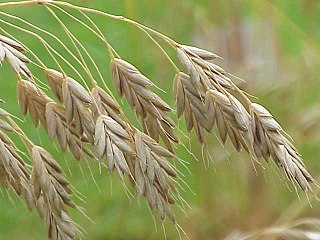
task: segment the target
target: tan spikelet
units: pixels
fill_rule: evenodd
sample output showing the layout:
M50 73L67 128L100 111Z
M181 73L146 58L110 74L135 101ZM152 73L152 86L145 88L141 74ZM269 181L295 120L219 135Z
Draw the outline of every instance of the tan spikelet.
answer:
M98 159L103 160L105 159L109 170L111 172L116 169L122 181L124 176L130 173L128 162L127 162L129 158L135 155L130 142L130 136L124 128L117 122L111 118L105 115L100 115L97 120L95 130L95 143L97 154Z
M17 147L6 133L6 131L13 131L13 129L9 123L2 119L1 118L0 131L0 182L3 188L6 189L10 186L13 188L16 193L24 199L30 211L34 205L33 192L30 180L30 174L24 161L17 151Z
M47 128L45 116L45 108L47 103L52 102L52 99L51 99L41 90L33 83L29 81L25 80L20 80L18 83L17 87L17 91L18 101L21 111L24 116L29 112L30 115L34 125L37 127L39 124L40 121L42 125L45 129Z
M208 112L214 112L215 116L215 122L216 122L219 134L223 142L225 142L228 135L230 139L237 151L240 151L242 146L246 150L250 152L254 156L252 148L253 142L253 137L252 133L251 128L250 116L244 107L236 98L231 95L226 95L216 90L208 90L206 97L206 104Z
M175 168L164 158L171 158L175 156L172 153L159 145L157 142L147 135L141 132L135 132L135 140L137 156L137 161L135 161L134 175L139 194L144 195L147 199L150 208L156 210L163 221L167 215L172 222L175 222L175 218L168 205L176 203L172 195L177 192L170 179L178 177Z
M94 129L94 122L91 110L92 106L93 100L89 93L84 89L84 87L75 80L69 77L65 76L61 73L55 70L51 69L46 69L45 72L48 82L54 94L60 102L62 101L65 107L66 119L68 124L74 123L77 133L87 139L91 143L93 143Z
M31 151L31 157L33 164L32 181L34 188L35 196L37 200L38 210L41 216L43 216L46 222L49 239L75 239L78 231L75 225L72 221L67 212L67 207L75 208L76 206L69 196L73 193L70 187L69 183L64 176L62 169L49 153L44 149L38 146L34 146Z
M140 118L146 133L148 133L151 137L157 141L161 138L169 150L173 151L172 142L178 143L178 138L174 132L175 124L166 113L173 110L163 100L150 90L147 88L153 85L149 79L139 72L139 70L129 63L123 60L115 58L111 62L111 67L112 77L120 96L125 95L129 103L136 113Z
M202 84L207 88L211 88L212 84L217 84L227 89L232 89L232 86L230 84L230 78L227 76L226 71L217 65L207 60L210 60L214 59L214 57L207 57L210 56L216 55L210 52L206 53L202 53L203 51L208 52L205 50L199 49L196 51L192 51L186 46L182 46L177 49L177 54L180 61L187 71L187 73L190 77L193 83L198 87Z
M63 209L61 212L60 216L57 215L52 212L50 206L47 201L45 201L43 197L42 197L37 200L37 209L39 214L42 218L43 219L47 229L47 235L48 239L53 240L57 240L66 239L70 240L77 239L77 237L80 233L80 232L76 227L69 215Z
M250 109L251 111L252 126L255 143L254 148L255 146L256 155L265 159L268 160L270 155L278 167L283 169L287 175L289 180L297 182L301 188L305 191L313 192L313 191L309 183L315 181L306 169L301 157L301 156L296 149L292 144L282 133L282 129L278 122L274 119L270 112L262 106L253 102Z
M214 117L210 121L207 116L208 113L206 109L204 99L206 94L204 89L199 89L194 85L189 76L183 73L176 74L174 81L174 94L177 107L177 114L179 118L183 113L189 133L193 128L201 144L205 142L204 136L203 129L209 131L212 129Z
M73 79L68 77L64 81L62 86L63 100L66 110L66 119L69 124L74 121L78 134L83 134L87 137L90 142L93 142L94 126L92 114L90 110L90 106L92 102L91 96L89 94L78 82Z
M74 124L68 124L66 120L66 115L64 107L54 102L51 102L46 105L46 119L48 128L47 131L49 136L52 141L56 137L63 152L65 152L68 148L77 160L84 158L83 152L84 153L91 158L95 157L93 154L87 147L85 143L89 141L84 136L80 136L77 131Z
M0 62L2 62L5 58L11 66L17 73L20 73L29 79L32 75L31 71L28 68L26 64L30 62L30 60L22 53L20 52L24 51L24 49L20 44L13 40L4 36L0 35Z

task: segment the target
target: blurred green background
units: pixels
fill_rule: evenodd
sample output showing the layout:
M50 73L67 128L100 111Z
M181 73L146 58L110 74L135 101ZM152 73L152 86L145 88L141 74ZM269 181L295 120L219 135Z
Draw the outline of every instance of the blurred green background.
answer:
M246 80L246 83L233 79L241 88L258 97L257 101L268 108L291 136L304 158L307 168L316 178L319 174L320 116L320 79L319 75L320 57L320 0L214 0L151 0L89 0L85 1L75 0L73 3L128 17L156 29L181 43L193 45L213 51L223 57L218 63L233 74ZM178 218L178 222L191 240L222 239L234 231L248 231L271 225L280 218L288 219L286 212L293 213L291 206L300 201L293 187L288 188L282 181L283 175L272 165L263 164L265 169L258 167L255 173L248 155L235 153L229 143L225 150L214 135L208 136L209 152L215 163L208 166L200 145L191 133L190 141L179 131L180 138L187 148L190 146L198 161L190 155L187 150L180 146L177 151L178 156L188 162L189 174L182 166L178 166L185 175L184 180L190 188L185 187L181 194L191 207L185 209L186 215L178 208L173 208ZM179 239L176 229L169 223L164 224L165 234L160 221L154 221L143 198L129 200L116 175L110 177L105 169L100 175L97 163L90 163L91 174L86 163L77 164L70 154L64 155L59 152L58 147L51 144L43 130L35 130L27 117L26 122L20 124L26 132L35 142L44 146L53 153L66 171L68 178L78 191L84 195L85 203L75 200L86 209L86 213L95 223L91 222L78 212L70 211L73 218L85 231L85 238L90 240L119 239L163 239L166 233L167 239ZM94 16L95 20L110 42L123 58L131 62L167 93L154 90L173 107L172 86L174 72L167 60L146 36L130 25L99 16ZM45 239L45 230L37 214L28 212L24 204L11 192L0 197L0 240L23 239ZM57 11L59 16L86 46L100 68L110 89L115 93L109 74L109 62L107 52L97 38L69 18ZM72 49L72 45L54 18L41 6L25 7L0 8L0 10L19 16L53 33L64 41ZM15 95L16 81L15 76L6 63L1 69L0 98L6 102L2 107L21 117ZM57 68L37 39L1 23L1 27L30 47L49 67ZM307 204L300 203L295 217L317 217L320 213L320 203L313 203L313 209ZM129 119L138 125L136 118L124 99L122 106ZM28 29L33 29L18 21L1 15L0 18ZM42 71L32 65L32 70L39 79L45 81ZM63 48L51 38L41 34L56 48L63 53ZM168 48L170 56L176 61L174 53ZM179 124L184 132L184 122L180 119ZM303 202L304 193L298 192Z

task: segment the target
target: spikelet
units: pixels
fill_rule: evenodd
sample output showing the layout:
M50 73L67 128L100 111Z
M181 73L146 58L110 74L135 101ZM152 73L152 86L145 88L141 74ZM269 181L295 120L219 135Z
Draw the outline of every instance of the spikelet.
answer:
M34 192L38 207L39 214L43 217L47 225L48 237L50 239L56 240L63 239L75 239L78 231L75 225L72 221L67 212L67 207L75 208L76 206L70 197L73 192L68 182L64 176L63 170L61 168L51 155L44 149L38 146L33 146L31 150L31 157L33 164L32 181L34 188Z
M230 84L230 80L227 76L227 72L223 69L217 65L207 60L214 60L218 56L208 51L198 48L181 45L181 46L177 48L177 54L180 61L187 71L187 73L190 77L195 86L200 87L201 84L207 88L211 88L212 84L217 84L227 89L232 89L232 86Z
M207 115L210 114L207 110L204 101L206 93L204 89L197 89L194 84L190 81L190 77L182 72L178 73L174 80L174 95L177 107L177 114L179 118L183 113L186 123L188 132L190 132L193 128L201 144L205 142L204 136L203 129L210 131L213 125L213 118L211 119L212 121L209 120Z
M13 188L16 193L24 199L30 211L34 205L33 193L32 195L33 190L30 181L30 174L24 161L18 152L17 148L11 139L5 132L11 132L14 130L10 124L2 118L5 117L9 117L9 115L5 110L1 109L0 120L0 182L3 188L6 189L10 186Z
M127 160L136 154L132 148L130 136L124 128L117 122L111 118L105 115L100 115L97 120L95 130L95 144L97 152L97 157L101 160L105 159L107 163L107 166L110 172L116 169L122 181L123 181L125 175L129 174L130 172L129 166Z
M158 142L160 137L163 141L168 149L173 152L172 142L178 143L178 139L174 131L175 125L171 118L167 116L167 112L171 112L172 110L169 105L165 103L162 99L150 90L147 88L153 85L150 80L141 73L132 64L120 59L116 58L111 61L111 66L112 78L117 88L119 95L121 96L125 95L130 105L135 111L138 117L140 117L145 132Z
M231 95L227 96L223 94L216 90L208 90L206 97L206 104L207 112L213 114L210 117L214 118L217 125L218 131L221 138L225 144L228 135L230 139L237 151L240 151L242 147L249 152L254 156L254 152L252 147L253 143L253 137L252 133L251 128L250 116L244 107L236 98Z
M52 141L56 137L63 152L65 152L68 148L77 160L83 159L85 154L91 158L95 158L94 157L93 153L87 148L86 144L88 141L85 136L79 135L76 129L74 124L68 124L66 119L66 115L65 108L59 104L51 102L46 105L46 119L48 128L47 131L49 136Z
M167 216L174 224L176 220L168 205L171 204L176 204L172 194L178 194L170 178L177 178L178 176L175 169L165 158L173 158L174 154L159 145L157 142L147 135L141 132L135 132L135 138L137 157L134 168L134 175L139 194L144 195L147 199L149 205L151 209L155 209L163 221Z
M93 101L90 95L84 88L84 87L75 80L69 77L65 76L61 73L55 70L50 69L46 69L45 72L49 85L57 98L61 102L65 105L66 119L68 124L74 123L76 130L79 135L83 135L90 143L93 143L94 129L94 123L91 111Z
M18 80L17 91L18 101L20 108L21 111L24 117L29 111L30 115L34 125L37 127L40 121L42 125L46 130L47 128L45 116L45 112L46 104L53 101L49 97L32 82L25 80L20 80L19 82Z
M306 191L313 192L313 191L309 183L315 181L306 169L301 157L301 156L296 149L292 144L281 132L283 131L281 127L278 122L274 119L270 112L262 106L253 102L250 109L251 110L252 128L255 141L254 148L258 157L262 157L267 160L271 157L274 161L278 167L283 169L287 175L289 180L298 183L302 190Z
M7 37L0 35L0 62L2 62L5 58L11 66L17 73L21 73L24 77L31 78L32 74L28 68L26 64L30 62L30 60L22 53L21 52L26 50L20 44L13 40Z

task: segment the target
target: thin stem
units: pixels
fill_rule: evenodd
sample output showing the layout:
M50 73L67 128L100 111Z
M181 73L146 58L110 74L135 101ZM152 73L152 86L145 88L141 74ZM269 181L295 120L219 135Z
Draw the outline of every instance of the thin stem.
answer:
M155 43L160 50L165 56L173 67L175 70L177 74L178 72L179 74L180 70L170 57L164 49L150 34L144 29L139 26L140 29Z
M48 52L53 58L61 69L62 69L61 67L52 54L49 50L49 48L52 48L42 37L35 33L26 29L20 27L15 25L15 24L10 23L1 19L0 18L0 22L4 23L4 24L8 25L17 29L33 36L37 38L44 46ZM13 15L12 17L14 17Z
M55 1L51 4L58 5L59 5L75 9L81 11L85 12L89 12L104 16L117 20L129 23L142 30L150 36L151 35L147 32L150 32L163 39L164 40L175 49L181 45L179 44L167 36L149 27L143 25L133 20L126 18L122 16L118 16L103 12L98 10L86 8L74 5L66 2L59 1ZM250 100L244 93L241 89L239 89L231 80L230 83L234 88L235 91L243 98L246 103L250 106L252 102ZM167 56L166 52L165 55Z
M99 29L100 35L94 30L89 26L80 20L76 17L66 11L60 7L49 3L48 5L52 6L52 7L56 8L62 12L76 21L88 29L104 42L106 45L110 54L111 59L113 57L113 53L117 53L116 52L112 47L104 36ZM78 11L90 20L90 22L94 22L93 21L81 11ZM94 23L92 24L95 25Z
M39 35L35 33L20 27L13 24L8 24L18 29L25 32L33 35L41 41L44 45L46 49L54 60L61 71L63 72L62 68L59 63L48 49L47 45L48 46L50 46L50 48L51 48L50 44L49 44ZM9 14L2 12L0 12L2 14L6 16L22 22L23 23L37 30L55 38L55 36L51 33L39 27L38 27L31 23L21 18L14 15Z
M66 75L63 70L63 69L52 53L52 52L54 53L64 61L80 78L85 84L85 80L84 79L77 69L68 61L58 52L49 44L41 37L37 34L35 33L20 27L10 23L1 19L0 18L0 22L1 22L8 25L18 29L34 36L38 39L39 39L46 49L58 66L61 72L66 76ZM79 60L73 55L75 59ZM81 62L80 63L81 65Z
M51 9L47 6L45 6L46 8L59 23L60 24L74 46L81 60L81 61L79 59L79 63L82 61L82 65L90 79L93 85L96 85L96 81L95 81L91 72L85 61L81 52L74 41L78 41L77 42L88 55L90 56L87 52L85 48L83 46L70 31L66 26Z
M114 52L117 56L119 56L107 40L101 31L91 18L89 17L84 13L80 11L79 12L88 19L91 24L97 29L98 33L89 26L76 17L66 11L58 6L56 6L52 4L49 5L59 10L88 29L96 35L99 39L103 41L105 45L106 45L110 55L110 58L113 58L113 54ZM113 94L107 85L97 65L88 52L80 42L74 37L73 38L75 39L85 52L91 61L95 68L103 84L108 92L115 102L116 102L116 100Z
M3 3L0 4L0 8L1 7L17 6L28 5L40 4L38 3L37 2L33 0L28 0L30 1L13 2L9 2Z
M107 40L105 36L100 29L90 17L83 12L81 11L79 11L83 16L87 18L89 22L93 25L105 42L107 46L109 51L110 57L112 60L114 57L114 53L116 56L116 57L120 58L120 57L113 47L110 44Z
M59 7L52 4L49 5L59 10L82 25L88 29L92 32L101 40L105 43L109 52L111 59L113 56L113 51L118 57L118 55L116 52L109 43L100 30L90 18L82 12L80 11L81 15L82 14L93 24L100 34L100 35L94 30L89 26L80 20L76 17ZM100 71L95 62L95 61L92 60L90 55L87 54L88 56L91 60L98 73L99 76L103 84L107 90L110 95L115 99L111 91L106 84L104 79Z
M59 1L22 1L20 2L14 2L4 3L0 4L0 7L24 5L57 5L66 7L77 10L81 12L86 12L104 16L115 20L125 22L133 25L139 29L144 31L145 33L149 32L159 37L165 41L171 46L175 49L181 45L169 37L153 29L135 21L124 17L111 14L94 9L92 9L75 5L72 4L67 2ZM148 34L148 37L150 37L150 34Z
M118 16L107 13L97 10L83 7L71 4L66 2L60 1L53 1L55 2L47 1L39 1L41 2L33 1L23 1L19 2L4 4L0 4L0 6L23 5L38 4L54 6L58 5L71 8L71 9L75 9L81 12L87 12L105 16L112 19L128 23L133 25L144 32L160 49L165 56L169 61L174 68L177 73L179 69L175 64L162 47L149 33L149 32L159 37L165 41L174 48L176 48L181 45L172 39L165 35L151 28L137 22L133 20L126 18L122 16ZM114 50L106 40L104 37L103 41L107 44L111 58L113 58L113 54ZM96 34L95 31L92 32ZM98 34L97 36L101 38ZM80 20L78 20L83 24Z
M141 29L141 28L156 35L164 40L173 47L175 48L180 45L172 39L165 35L151 28L137 22L133 20L126 18L122 16L119 16L107 13L94 9L87 8L71 4L66 2L60 1L52 1L54 2L49 2L55 5L59 5L75 9L80 11L94 13L100 15L105 16L112 19L120 21L129 23ZM44 2L44 4L49 4L45 2Z
M62 46L79 64L82 68L86 71L85 67L83 65L79 60L61 40L56 36L50 32L35 25L19 17L12 15L4 13L4 15L20 21L32 27L41 32L50 36L55 39L58 43L62 45ZM47 43L47 44L53 51L77 73L84 83L86 85L85 81L79 72L74 68L70 62L69 62L63 57ZM58 62L56 60L57 65L58 65L61 72L65 75L65 74L62 68ZM89 77L91 76L89 75L88 75Z

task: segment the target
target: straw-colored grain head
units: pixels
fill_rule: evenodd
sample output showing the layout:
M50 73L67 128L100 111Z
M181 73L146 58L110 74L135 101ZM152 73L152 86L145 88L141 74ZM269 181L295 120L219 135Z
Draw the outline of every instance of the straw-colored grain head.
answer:
M75 80L69 77L65 76L61 73L55 70L50 69L46 69L45 72L49 85L54 94L60 102L63 102L65 108L66 116L66 120L68 124L74 123L77 134L86 138L89 142L93 143L94 127L94 122L91 111L91 107L93 103L93 100L91 96L85 88Z
M159 145L157 142L147 135L141 132L137 132L135 135L135 139L137 156L137 160L135 161L134 174L135 179L138 191L138 193L143 195L147 198L150 208L156 210L163 221L167 215L172 222L175 222L175 218L168 205L176 203L172 195L177 193L177 192L170 178L177 178L177 173L175 169L165 158L173 158L174 154Z
M109 171L117 170L117 171L122 181L123 180L123 176L129 174L130 170L127 162L129 158L136 154L135 153L131 146L129 134L127 132L121 125L111 118L105 115L101 115L97 120L96 126L95 137L95 143L97 150L97 157L101 160L106 159L107 164Z
M52 92L58 100L59 102L63 102L62 85L66 77L60 72L53 69L45 69L45 71L44 72L49 85L52 91Z
M32 75L31 71L28 68L26 64L30 62L30 60L22 53L21 52L25 51L24 47L20 44L13 40L7 37L0 35L0 62L2 62L5 58L11 66L17 73L20 73L29 79Z
M287 175L288 179L293 182L296 182L304 191L308 191L313 192L313 188L309 184L315 181L306 169L301 157L296 148L292 144L282 133L282 129L279 123L275 120L268 110L267 110L262 106L252 102L251 107L252 128L255 141L255 146L256 154L261 157L265 158L267 161L271 155L277 166L283 169Z
M203 130L210 131L212 127L213 123L209 120L207 116L210 113L206 111L204 102L205 96L205 91L202 89L197 89L191 80L189 76L183 73L176 74L174 81L174 94L177 107L177 114L179 118L183 113L189 133L193 128L201 144L205 141L204 136Z
M230 83L230 78L227 77L227 72L223 69L210 61L217 58L215 54L199 48L185 46L181 46L177 48L177 54L180 61L187 71L187 73L196 87L200 87L201 84L206 88L211 88L212 84L217 84L226 89L231 89L232 87Z
M39 121L45 129L47 128L46 124L45 115L45 110L46 104L52 101L46 94L35 85L35 83L25 80L21 80L18 82L17 89L18 101L20 108L21 111L24 116L29 112L29 113L34 125L37 127L39 124Z
M119 95L121 96L125 95L130 105L135 111L137 115L141 120L145 132L149 134L154 140L159 141L159 137L162 139L166 146L171 151L173 151L172 143L178 143L178 139L175 133L174 134L175 125L171 118L166 113L172 111L171 107L167 104L158 96L147 88L153 85L149 79L142 74L141 74L139 70L129 63L123 60L115 58L111 62L111 66L112 78L117 88Z
M5 132L13 132L14 129L4 118L9 116L9 114L1 108L0 121L0 182L3 188L7 190L10 185L16 193L24 199L27 205L30 210L34 207L33 191L32 186L30 182L30 174L26 165L23 159L20 155L17 148L11 139Z
M88 148L86 145L88 143L88 139L84 136L79 134L76 128L74 123L70 124L67 123L66 116L65 108L61 105L53 102L51 102L46 105L46 118L48 129L47 128L48 134L51 140L57 139L62 151L64 152L68 149L70 150L74 157L78 160L82 159L86 156L93 158L94 156L92 152Z
M67 207L75 208L76 206L70 197L73 193L68 181L67 181L61 168L51 155L44 149L38 146L33 146L31 152L31 156L34 166L32 174L32 182L34 186L34 193L37 200L37 208L46 223L48 232L48 238L56 240L61 239L75 239L78 233L77 228L67 213Z

